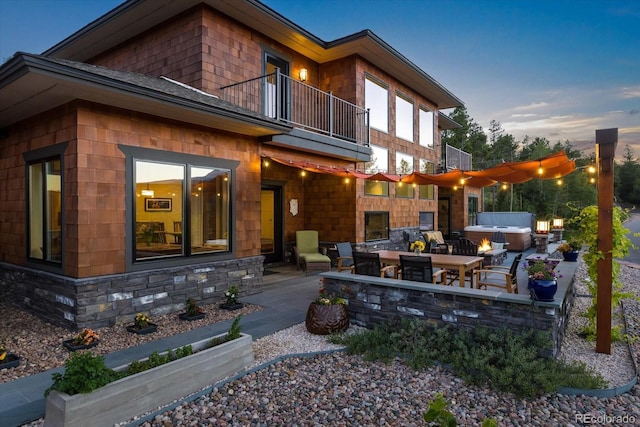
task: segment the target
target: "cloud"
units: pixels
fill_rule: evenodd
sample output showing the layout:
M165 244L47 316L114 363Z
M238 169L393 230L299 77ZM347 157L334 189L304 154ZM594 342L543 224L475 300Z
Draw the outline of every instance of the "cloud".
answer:
M627 99L640 98L640 86L637 86L633 87L623 87L618 90L619 96L624 99Z
M550 105L546 102L532 102L532 103L525 105L513 107L512 110L517 111L527 110L534 109L545 108L549 106Z

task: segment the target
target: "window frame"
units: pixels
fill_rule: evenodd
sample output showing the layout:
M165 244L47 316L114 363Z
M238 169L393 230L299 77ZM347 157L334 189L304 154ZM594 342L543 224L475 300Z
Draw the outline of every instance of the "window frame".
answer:
M435 145L435 122L434 111L424 106L419 106L419 145L433 150ZM426 118L425 113L428 113L430 116L430 122L428 123L430 126L430 132L426 132L428 125L423 123L425 118Z
M389 223L390 216L388 211L364 211L364 234L365 242L369 242L389 240L389 227L390 221ZM367 238L369 231L368 229L369 225L368 225L371 220L370 216L373 215L382 215L382 216L386 215L386 224L385 229L380 237L376 238L369 239Z
M414 157L409 154L400 152L396 152L395 156L396 160L395 171L397 175L407 175L413 173L414 169ZM414 197L415 193L413 185L409 185L401 182L397 182L395 187L396 189L396 198L410 199ZM408 160L409 166L409 170L404 171L400 168L402 160Z
M413 100L400 92L396 92L395 101L395 131L396 137L414 143L414 104ZM404 129L407 128L406 134L404 131L400 132L400 129ZM406 107L410 107L410 111L404 111Z
M62 272L65 259L65 247L64 238L66 229L65 224L65 211L64 207L65 193L65 169L64 154L69 142L65 142L47 147L40 148L23 154L25 166L25 256L28 263L36 264L42 269L54 272ZM44 252L42 258L33 257L30 251L32 234L31 223L32 207L30 203L31 197L30 198L31 176L30 171L32 165L40 164L44 171L46 163L53 160L59 161L60 169L60 207L59 216L60 260L47 259L47 251ZM46 190L42 194L43 201L41 213L43 225L42 245L49 248L51 239L47 237L46 213L49 207L47 203ZM42 189L47 189L45 184ZM42 176L46 177L46 171Z
M426 185L419 185L418 192L418 198L422 200L435 200L435 186L432 184L428 184ZM435 163L427 159L421 158L419 160L419 171L422 173L426 173L433 174L435 171ZM431 165L431 168L424 167L428 164ZM424 195L425 191L428 194ZM431 169L430 171L427 169Z
M365 109L369 109L369 125L371 129L374 129L384 133L389 133L389 103L389 85L385 83L373 76L365 73L365 81L364 85L365 99ZM370 91L374 88L380 89L385 92L384 101L385 105L379 106L376 103L382 100L382 92L375 93ZM382 125L382 121L384 121L384 125Z
M479 206L479 198L476 194L468 195L468 199L467 203L468 203L467 209L468 215L468 224L466 224L470 226L477 225L477 218Z
M376 158L374 157L375 162L365 168L366 173L374 174L378 172L388 172L389 164L389 151L387 148L374 145L370 145L373 155L384 152L385 161L384 163L378 162ZM385 181L377 181L365 180L364 191L366 196L385 197L389 197L389 183Z
M435 231L435 211L419 211L419 229L422 233L422 231ZM430 228L429 225L429 221L428 217L430 217ZM423 223L428 225L423 226ZM423 217L427 217L423 220Z
M236 200L237 174L236 170L240 163L239 161L202 156L120 145L119 149L126 155L126 168L125 172L126 182L126 230L125 245L126 267L127 271L138 271L147 269L156 265L164 267L179 266L210 260L223 260L235 258L236 237L235 222L234 224ZM182 255L165 256L141 259L136 259L136 213L135 209L136 185L135 169L137 161L145 161L161 163L185 165L185 179L191 179L190 172L190 167L229 169L229 234L227 239L228 249L222 252L214 252L192 253L187 244L183 243L183 251ZM191 205L186 181L182 197L183 211L182 219L183 227L187 219L191 217ZM183 228L184 234L190 228Z

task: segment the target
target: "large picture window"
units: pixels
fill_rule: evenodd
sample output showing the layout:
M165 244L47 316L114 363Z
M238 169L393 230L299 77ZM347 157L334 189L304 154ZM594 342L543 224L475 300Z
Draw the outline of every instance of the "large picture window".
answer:
M414 137L413 133L414 129L413 125L414 121L413 114L413 103L400 95L396 95L396 109L395 113L396 119L395 121L396 125L396 136L403 139L413 142Z
M365 212L365 240L367 241L384 240L389 238L389 212Z
M370 122L370 127L386 133L388 133L389 102L388 95L388 89L378 82L367 76L365 79L365 108L370 110L369 118Z
M154 258L172 256L188 256L205 253L228 252L230 248L230 197L231 169L202 166L186 163L182 164L143 160L134 160L135 172L135 259L139 261Z
M29 162L28 167L28 215L29 219L28 226L28 254L29 258L60 264L62 260L62 213L61 209L63 197L62 191L63 186L61 157L55 157Z

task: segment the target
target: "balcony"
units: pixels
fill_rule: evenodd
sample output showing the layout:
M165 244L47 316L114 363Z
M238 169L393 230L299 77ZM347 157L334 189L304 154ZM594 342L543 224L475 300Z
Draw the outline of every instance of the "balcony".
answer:
M221 99L244 109L290 124L295 127L361 146L368 146L370 139L368 111L342 99L333 96L331 92L325 92L283 74L276 70L277 72L227 86L221 88Z

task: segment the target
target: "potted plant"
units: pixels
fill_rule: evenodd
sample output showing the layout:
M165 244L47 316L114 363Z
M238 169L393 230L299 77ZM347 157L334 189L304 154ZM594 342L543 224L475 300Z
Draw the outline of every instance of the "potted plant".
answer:
M239 295L239 290L237 286L233 285L233 286L229 287L225 293L226 302L220 305L221 308L229 310L236 310L242 308L243 304L237 301L238 293Z
M7 352L4 346L0 344L0 369L11 368L19 366L21 358L15 354Z
M421 252L425 250L426 246L425 242L421 240L416 240L410 244L410 250L411 250L415 252L418 256Z
M524 268L528 275L528 287L530 291L531 298L538 301L553 301L557 288L557 278L561 276L555 269L557 263L552 261L545 260L541 258L528 261L524 263Z
M579 251L579 245L574 242L569 241L560 244L556 249L563 254L564 261L576 262L578 257Z
M141 225L139 230L143 237L146 244L146 246L150 246L153 240L154 235L155 231L155 225L146 223Z
M178 315L181 320L186 320L191 321L205 318L205 313L203 309L199 306L198 306L194 298L190 298L186 300L185 307L185 312Z
M347 302L344 298L337 297L332 295L326 295L323 285L319 292L319 296L310 304L307 312L305 322L306 328L310 333L320 335L325 335L346 330L349 326L349 318L346 306Z
M99 335L93 330L88 328L84 328L81 332L71 339L63 341L63 346L70 351L74 351L78 350L91 348L97 346L99 342Z
M157 331L157 325L154 323L152 323L150 317L142 313L137 313L134 319L134 324L126 327L127 331L138 334L147 334L152 333Z

